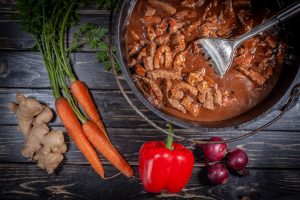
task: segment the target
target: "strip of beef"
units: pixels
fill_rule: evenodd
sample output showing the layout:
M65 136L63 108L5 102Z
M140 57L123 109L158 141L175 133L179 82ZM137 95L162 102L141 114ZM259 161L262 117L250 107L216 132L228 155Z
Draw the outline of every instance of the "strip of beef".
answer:
M184 35L180 32L177 32L171 35L171 45L170 45L173 50L174 48L175 53L184 51L186 47L185 39Z
M192 98L188 96L186 96L182 99L181 104L185 109L186 111L187 109L188 113L195 117L199 116L200 108L199 104L195 103L194 102Z
M162 79L177 80L181 80L182 78L181 73L180 71L171 69L172 70L164 69L155 69L157 70L148 71L147 73L147 77L148 77L155 80L156 79Z
M151 41L152 41L156 38L156 34L154 29L152 25L148 25L146 28L146 33L148 34L146 34L148 39Z
M136 64L134 67L134 70L135 74L136 74L140 76L145 76L146 72L145 68L141 65L140 64Z
M170 3L163 2L159 0L148 0L149 4L154 7L158 9L160 9L164 11L169 15L174 15L176 12L176 8L169 4Z
M141 20L145 25L160 24L161 22L161 18L156 16L146 16L141 19Z
M191 95L196 96L197 96L198 92L198 89L195 87L183 81L181 81L177 82L175 85L174 83L173 89L178 90L184 91L188 91Z
M214 105L214 101L212 100L214 100L213 96L211 92L207 92L204 103L203 102L203 107L210 110L214 110L215 109Z
M144 84L141 83L141 80L135 77L133 77L137 86L139 89L148 100L154 105L158 107L161 107L161 102L159 102L159 101L154 94L147 89L144 89Z
M163 45L161 46L157 49L155 54L154 57L154 68L156 69L161 68L160 65L160 60L163 55L164 57L164 68L171 68L172 64L172 55L170 47L167 46L167 45Z
M134 41L140 41L141 39L137 33L133 30L130 31L131 36Z
M145 16L153 16L154 15L156 11L153 7L149 6L146 6L145 11Z
M144 66L147 71L149 70L153 70L154 66L154 57L156 50L156 44L154 42L150 42L150 43L147 48L147 55L144 59Z
M182 113L186 113L186 112L185 108L181 105L179 101L174 99L169 98L168 101L169 104L174 108L182 112Z
M185 52L182 52L178 53L175 57L173 61L173 68L177 70L181 70L184 66L185 68Z
M198 83L203 80L203 76L205 75L205 68L200 69L202 70L192 72L190 73L189 74L187 81L190 84L195 86Z
M131 56L135 55L136 54L141 50L143 46L140 42L134 41L134 42L128 45L128 55Z
M178 100L182 99L184 96L184 92L179 90L173 89L171 89L170 92L171 93L170 98Z
M139 79L143 81L144 83L149 85L149 87L153 92L160 103L161 102L163 101L163 96L162 92L160 88L153 80L146 77L138 76L139 75L134 75L135 80L136 79Z
M175 14L174 17L175 19L180 20L184 20L191 19L197 17L197 13L198 15L197 11L196 11L192 9L187 9L180 11Z
M181 4L182 6L190 8L194 8L202 6L204 4L205 0L184 0Z
M167 45L170 41L170 34L166 34L164 35L163 35L159 37L157 37L154 41L156 44L162 46L163 45Z

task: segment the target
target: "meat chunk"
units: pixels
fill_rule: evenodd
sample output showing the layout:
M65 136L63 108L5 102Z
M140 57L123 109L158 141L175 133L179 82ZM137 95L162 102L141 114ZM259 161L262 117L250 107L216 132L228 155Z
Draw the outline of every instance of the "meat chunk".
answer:
M182 113L186 113L186 112L185 108L181 105L179 101L174 99L169 98L168 101L168 102L171 106L172 107L182 112Z
M157 37L154 41L156 44L162 46L163 45L167 45L169 43L170 39L170 35L168 34L164 34L166 35L163 35L159 37Z
M194 8L202 6L204 4L205 0L184 0L181 4L182 6L190 8Z
M160 68L160 60L163 55L164 55L164 68L168 68L167 69L171 67L172 63L172 56L170 47L167 46L167 45L163 45L159 47L156 52L154 56L154 68L156 69Z
M200 108L199 104L195 103L194 102L192 98L188 96L186 96L182 99L181 104L188 112L190 114L195 117L199 115L200 109Z
M137 33L133 30L131 30L130 33L131 36L134 41L140 41L141 39Z
M189 55L194 56L199 55L201 52L202 51L201 48L200 49L197 43L198 42L193 42L191 43L190 43L187 49L187 53L188 51Z
M213 101L213 96L211 92L207 92L204 103L203 102L203 107L210 110L214 110L215 109Z
M251 4L251 0L234 0L233 2L233 6L237 8L242 8L247 7L245 8L250 8Z
M137 64L137 63L136 59L132 58L131 57L128 61L128 66L131 67Z
M196 88L193 86L183 81L181 81L179 82L175 84L174 83L173 89L178 90L184 91L188 91L191 95L196 96L197 96L198 92L197 88Z
M199 29L199 27L201 24L201 20L198 20L194 22L190 25L184 30L183 31L183 32L186 37L190 37L193 31L196 31L194 30Z
M156 11L153 7L149 6L146 6L145 11L145 16L153 16L154 15Z
M205 101L206 97L206 93L202 94L203 93L199 93L198 98L198 100L202 105Z
M151 78L152 79L163 79L176 80L180 80L182 79L181 74L181 72L177 70L158 69L152 71L148 71L147 73L147 77Z
M195 85L204 79L203 78L203 77L205 73L205 68L201 68L203 69L198 71L192 72L190 73L187 80L189 84L194 85Z
M128 45L128 55L131 56L136 54L140 51L143 46L140 42L135 41L135 42L132 43Z
M149 87L156 97L159 102L161 103L163 100L163 95L161 90L159 86L152 80L146 77L139 76L137 75L132 76L137 80L140 80L149 85Z
M213 94L213 102L218 105L221 106L223 102L222 95L221 91L219 89L215 89L214 93Z
M207 81L201 81L198 85L197 83L197 88L199 92L199 93L204 94L208 93L209 91L210 93L210 89L211 90L209 85Z
M200 28L200 30L202 37L217 37L216 31L218 30L218 20L216 15L214 15L211 17L206 19L205 23L202 24Z
M181 68L185 67L185 53L183 52L179 52L181 53L178 53L175 57L173 61L173 68L177 70L181 70Z
M140 62L143 61L143 57L144 58L147 56L147 52L146 48L143 48L138 55L136 60L138 61L136 62Z
M176 52L180 52L185 50L186 46L185 39L184 35L179 32L172 34L171 37L171 46L175 51Z
M151 41L152 41L156 38L156 34L154 29L153 26L149 25L146 27L147 38Z
M146 25L158 24L161 23L161 18L156 16L146 16L142 18L141 21Z
M250 68L247 68L243 66L242 66L238 68L237 69L245 75L251 80L255 83L261 86L263 86L266 82L268 80L259 73Z
M159 0L148 0L149 4L154 7L160 9L164 11L169 15L173 15L177 12L176 8L169 4L170 3L163 2Z
M245 33L249 31L253 28L254 24L253 19L251 17L251 12L248 10L240 10L238 13L238 18L243 26L242 28L243 28Z
M225 9L224 14L219 16L220 20L219 19L218 32L217 30L218 35L223 37L227 36L228 37L237 26L237 17L234 10L232 0L226 0L226 5Z
M140 76L145 76L146 72L145 68L139 64L136 64L134 67L135 74L139 75Z
M187 9L180 11L175 14L174 17L174 18L178 20L182 20L191 19L197 17L197 11L196 11L192 9Z
M172 33L177 33L179 30L180 29L184 27L184 26L188 24L188 22L177 22L177 20L173 18L170 18L169 21L169 31L172 35Z
M273 37L271 36L267 36L265 40L270 47L274 49L277 47L277 43Z
M178 100L182 99L184 96L184 92L179 90L172 89L170 90L171 92L170 98Z

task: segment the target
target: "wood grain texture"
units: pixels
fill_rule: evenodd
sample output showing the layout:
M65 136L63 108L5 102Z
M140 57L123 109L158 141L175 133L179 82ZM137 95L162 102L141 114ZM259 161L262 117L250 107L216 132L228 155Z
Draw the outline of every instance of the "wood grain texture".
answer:
M253 200L262 199L299 199L300 195L300 172L291 170L250 170L251 176L244 177L230 176L228 184L216 186L209 184L205 176L205 169L201 168L194 168L193 175L185 189L181 193L175 194L169 194L164 192L160 194L153 194L147 193L143 190L139 180L129 180L122 176L114 179L102 181L92 170L89 166L83 165L64 165L57 175L47 175L45 172L38 169L33 165L7 164L0 164L0 182L1 186L0 191L1 199L41 199L45 198L52 199L103 199L107 200L130 199L207 199L211 200L218 199L249 199ZM104 166L109 174L115 174L116 172L112 167Z
M47 71L46 71L42 57L40 53L28 52L0 51L0 60L3 64L3 70L0 70L0 87L17 88L51 88L47 77ZM105 70L104 69L102 64L97 62L95 55L95 53L74 53L72 55L73 67L75 72L78 76L78 78L82 80L87 84L90 89L118 89L113 75ZM123 85L128 88L124 80Z
M151 126L144 121L129 105L119 91L103 90L92 90L92 94L97 105L101 113L106 126L108 127L121 128L151 128ZM54 110L54 100L51 91L48 89L25 89L13 88L9 89L5 88L0 89L0 105L3 109L0 109L0 124L16 125L17 123L15 115L6 109L4 108L9 102L14 101L16 92L20 92L28 96L34 97L48 105ZM299 132L300 128L300 102L279 121L267 129L270 130L280 130L284 131L287 130ZM143 113L155 122L162 126L165 126L165 121L156 116L150 111L139 101L137 99L132 92L128 91L128 94L134 103ZM277 112L274 112L257 122L241 129L242 130L251 130L268 121L276 116ZM58 118L51 123L56 125L62 125ZM47 78L38 78L41 80L45 80ZM18 81L16 78L12 83ZM87 80L83 76L83 81ZM29 72L28 74L35 73L33 72ZM5 81L8 79L0 79Z
M0 11L0 50L6 50L25 51L29 51L36 46L35 38L30 34L23 32L18 20L14 20L11 13L7 13L3 12L1 15L1 8ZM104 27L108 28L109 22L109 12L94 9L90 10L87 8L80 11L80 21L77 26L71 28L68 32L67 37L68 45L70 45L72 41L74 33L78 31L81 24L90 23ZM88 46L84 46L78 49L81 51L92 51ZM113 25L116 26L116 19L118 18L114 16ZM4 10L8 10L8 8L3 8ZM115 27L113 33L113 35L115 31Z
M300 169L300 133L291 132L269 131L264 131L254 137L230 144L228 148L232 148L236 146L246 150L250 159L248 166L256 168L277 168ZM132 129L109 128L108 131L112 142L130 163L135 164L138 162L139 149L145 141L159 140L163 141L166 137L164 135L156 130ZM32 162L24 159L20 153L23 142L23 135L18 131L16 126L0 126L0 162L11 163L28 163ZM242 133L238 131L218 133L214 132L206 133L195 133L188 130L182 130L178 129L175 134L182 136L195 139L207 139L213 136L218 136L226 138L230 138ZM68 146L68 152L66 155L66 163L71 164L87 164L86 160L71 140L65 130L63 128ZM203 166L203 158L200 159L200 150L190 143L185 143L188 147L193 149L198 165ZM61 127L52 127L56 129L61 129ZM104 159L102 159L104 163L108 162Z

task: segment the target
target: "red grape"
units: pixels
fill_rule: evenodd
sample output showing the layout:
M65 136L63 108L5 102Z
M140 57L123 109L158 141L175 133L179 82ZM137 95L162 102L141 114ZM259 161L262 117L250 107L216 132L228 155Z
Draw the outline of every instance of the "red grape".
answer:
M208 177L209 181L210 181L215 184L223 184L227 183L228 179L228 171L224 164L220 163L216 163L208 167Z
M214 161L218 161L222 160L222 159L225 155L227 151L227 145L224 143L220 143L222 144L207 144L203 145L203 153L206 160L211 162ZM213 137L208 140L210 141L215 141L213 142L221 141L224 139L217 137Z
M236 170L241 170L245 169L246 166L248 162L248 157L245 151L244 151L240 149L236 148L228 153L227 158L227 162L231 169Z

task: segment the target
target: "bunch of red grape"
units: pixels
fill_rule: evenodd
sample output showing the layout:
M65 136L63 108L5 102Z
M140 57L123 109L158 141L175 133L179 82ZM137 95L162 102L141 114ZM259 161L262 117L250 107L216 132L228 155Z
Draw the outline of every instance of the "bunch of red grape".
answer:
M219 144L207 144L202 146L204 157L208 162L214 162L214 164L208 166L208 171L207 169L208 177L209 181L210 181L215 184L223 184L227 183L228 179L228 175L229 173L226 167L227 165L230 170L241 173L242 174L241 172L245 171L246 166L248 162L248 157L245 151L241 150L242 149L235 148L229 151L228 152L227 146L224 142ZM222 138L217 137L213 137L208 140L211 141L218 142L222 142ZM225 165L221 162L224 158L225 160Z

